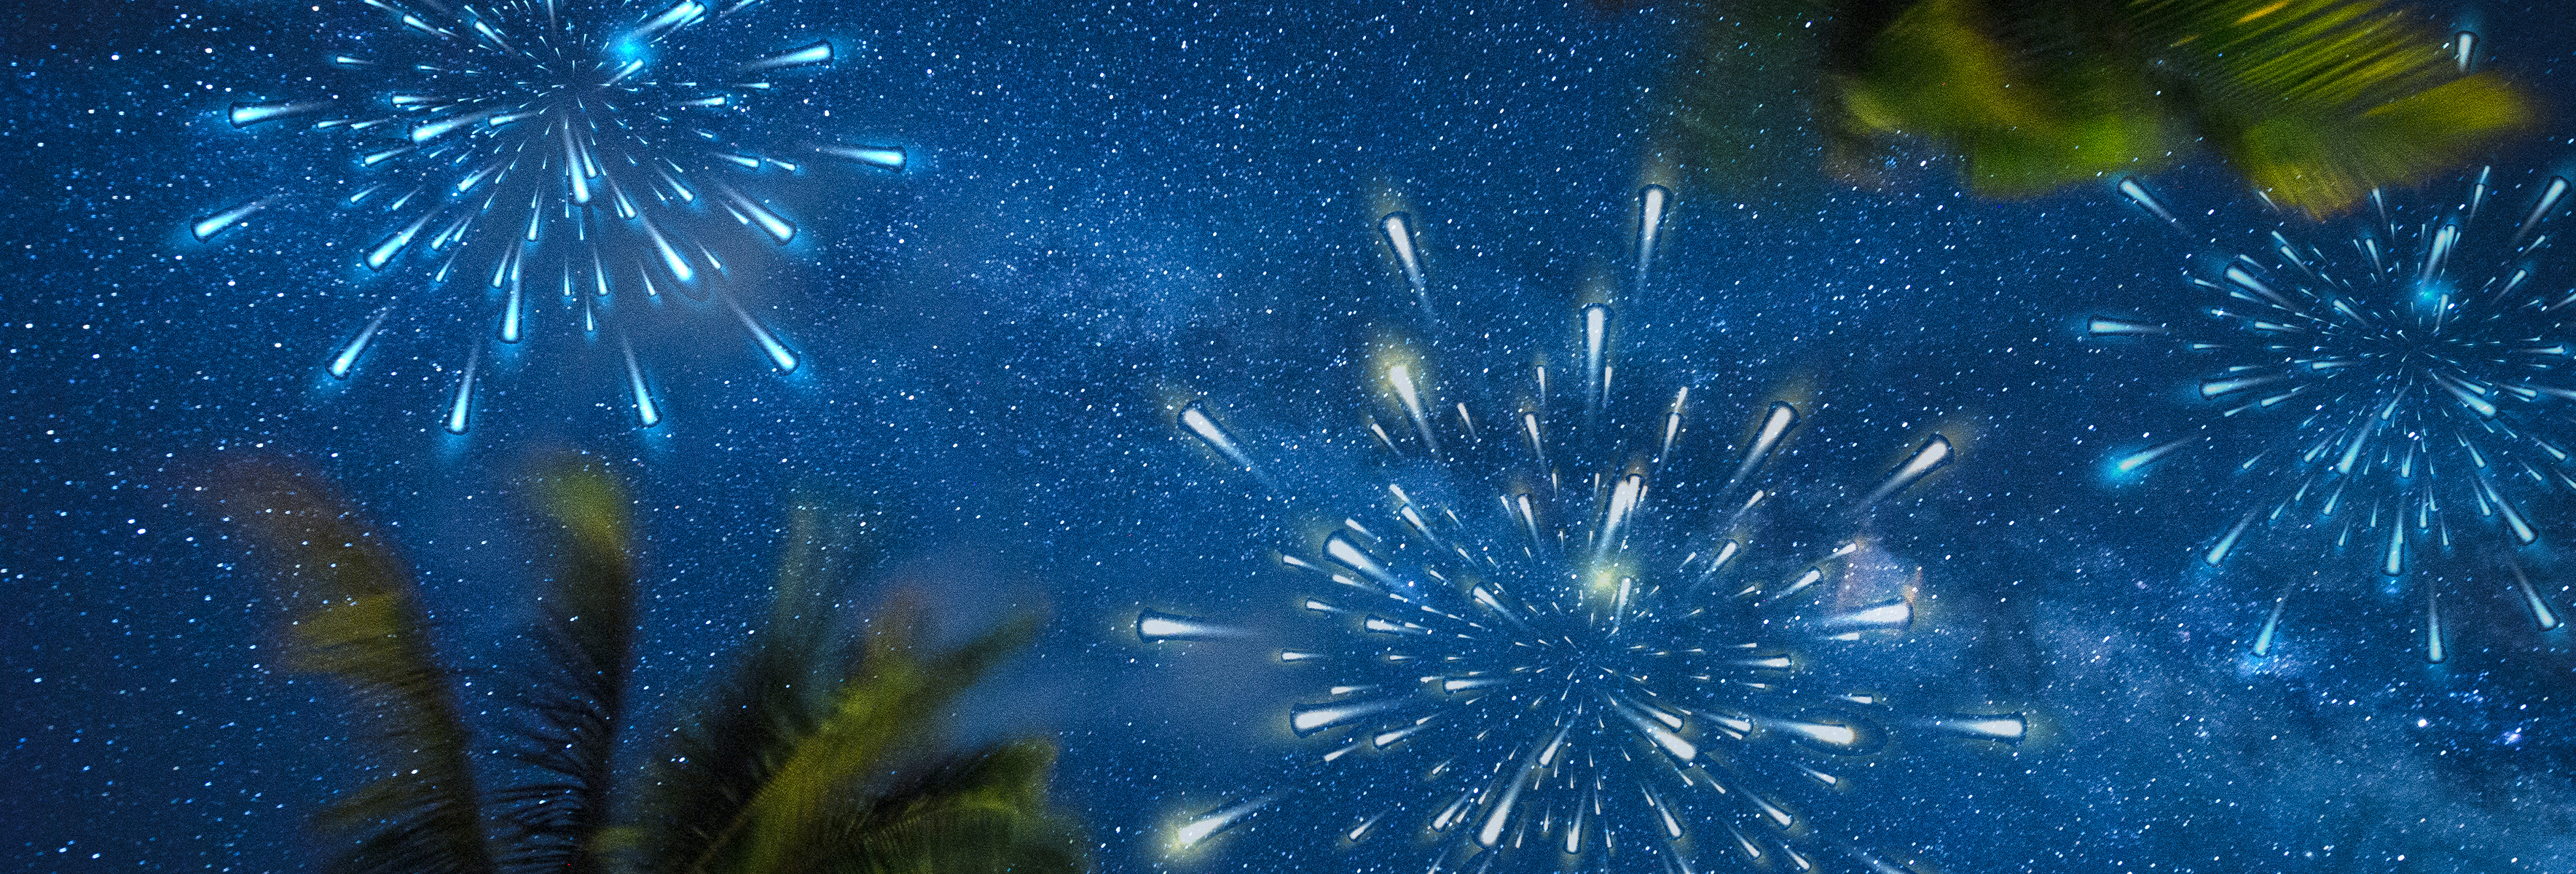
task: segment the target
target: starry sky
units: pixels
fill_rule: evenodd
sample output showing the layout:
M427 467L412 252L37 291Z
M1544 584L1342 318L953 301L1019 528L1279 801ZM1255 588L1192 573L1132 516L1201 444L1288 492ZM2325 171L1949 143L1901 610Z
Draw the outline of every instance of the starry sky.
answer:
M2252 495L2229 455L2174 459L2139 483L2104 478L2104 462L2190 420L2206 361L2169 348L2090 341L2085 318L2172 305L2201 247L2101 184L2010 203L1965 196L1935 159L1872 191L1829 182L1795 131L1756 181L1726 188L1659 177L1652 133L1684 12L1672 4L1081 2L1010 4L777 0L715 35L736 58L831 40L836 63L741 107L737 124L907 150L901 174L806 169L774 189L799 239L734 257L727 293L803 357L781 374L723 305L679 299L618 314L664 418L638 427L622 352L549 297L523 353L488 359L472 429L443 429L458 369L490 332L491 302L358 265L383 222L342 209L284 206L204 242L190 223L265 194L335 197L364 175L345 139L226 121L231 106L354 81L323 59L391 31L361 2L34 5L0 12L0 264L1 433L0 588L12 610L0 627L0 867L36 871L298 871L317 863L303 820L366 773L329 684L282 670L261 568L199 488L230 458L283 457L329 474L404 546L447 652L470 678L504 673L550 547L526 484L543 459L580 452L630 482L646 555L635 725L663 725L761 617L790 499L826 502L869 521L883 560L848 595L854 612L907 592L957 634L1029 609L1049 617L1041 640L960 706L959 738L1046 734L1063 744L1055 796L1085 820L1100 871L1421 871L1428 846L1406 836L1352 846L1297 816L1254 817L1187 859L1164 854L1174 824L1301 771L1320 749L1284 729L1288 708L1318 693L1259 643L1139 641L1139 610L1174 610L1262 627L1308 590L1275 560L1315 529L1174 426L1176 403L1201 397L1304 484L1354 483L1374 347L1416 337L1466 380L1565 352L1576 307L1611 299L1623 324L1620 378L1692 386L1724 423L1789 390L1812 405L1808 448L1781 475L1825 491L1864 489L1928 432L1956 442L1957 460L1865 522L1892 561L1923 568L1921 612L1905 637L1847 654L1834 669L1920 712L2024 713L2032 732L2017 746L1901 733L1819 812L1818 837L1921 871L2576 871L2576 749L2568 631L2536 632L2486 546L2434 550L2398 583L2360 554L2287 535L2259 542L2215 572L2195 560ZM2570 25L2529 3L2436 9L2479 28L2499 67L2559 111L2491 161L2513 210L2576 153L2565 125ZM2221 167L2191 163L2148 180L2175 212L2232 240L2277 225ZM2532 497L2541 543L2509 551L2562 611L2576 608L2564 494ZM1658 180L1677 193L1650 281L1631 287L1638 190ZM1432 317L1396 269L1377 224L1392 209L1412 218ZM402 314L347 380L326 373L329 359L389 304ZM2428 666L2418 627L2422 586L2445 592L2451 657ZM2247 652L2276 592L2305 586L2273 656ZM1369 812L1325 785L1312 820ZM506 707L476 682L467 713Z

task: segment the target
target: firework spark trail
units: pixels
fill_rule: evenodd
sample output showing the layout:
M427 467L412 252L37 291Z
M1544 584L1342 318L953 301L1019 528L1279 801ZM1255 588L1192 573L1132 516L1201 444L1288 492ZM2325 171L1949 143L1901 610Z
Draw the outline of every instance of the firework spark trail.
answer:
M531 308L552 296L592 334L623 305L675 291L697 299L725 293L715 285L738 238L789 244L800 231L764 194L807 172L806 156L877 171L902 171L907 157L899 147L801 140L754 107L785 82L836 62L834 46L824 40L709 61L745 37L705 32L754 3L581 4L516 0L446 9L438 4L364 0L379 28L360 41L367 49L331 56L335 96L243 102L229 109L232 126L307 125L355 155L357 182L330 199L365 218L359 260L371 273L419 273L428 287L479 287L497 305L492 338L509 345L522 340ZM217 210L190 226L195 238L208 241L305 192L277 192ZM770 364L785 373L801 363L789 344L729 298L725 302ZM345 379L386 327L381 312L331 360L330 374ZM473 396L470 358L446 423L461 434ZM659 419L636 366L629 366L638 423L649 428Z
M1420 358L1394 350L1380 359L1376 389L1387 418L1364 426L1384 456L1378 504L1279 560L1312 586L1302 611L1323 627L1316 640L1279 650L1279 661L1328 674L1324 695L1287 710L1288 728L1322 748L1309 764L1335 771L1288 786L1328 784L1336 797L1365 799L1341 833L1348 843L1415 828L1435 839L1433 870L1553 869L1570 858L1591 869L1700 871L1726 856L1803 871L1821 862L1797 843L1807 830L1800 799L1842 788L1845 764L1880 747L1891 718L1876 694L1801 685L1818 647L1900 632L1912 625L1919 575L1894 569L1865 537L1842 536L1816 554L1787 555L1762 533L1780 494L1757 486L1794 438L1801 412L1786 402L1762 408L1740 451L1720 458L1694 430L1705 402L1688 388L1612 385L1617 317L1610 305L1587 306L1578 314L1576 393L1551 390L1563 377L1540 365L1525 389L1488 393L1437 384ZM1284 788L1227 802L1176 827L1170 849L1183 854L1273 809L1301 789ZM1181 409L1176 425L1230 466L1260 472L1262 462L1202 402ZM1140 613L1135 632L1148 643L1254 637L1220 622L1151 610ZM1948 440L1932 436L1872 494L1883 497L1923 479L1951 457ZM1917 722L1919 726L1995 741L2018 741L2022 719L2004 715Z
M2337 549L2358 548L2385 576L2402 577L2424 545L2449 546L2462 536L2492 534L2518 547L2541 539L2532 503L2576 486L2568 460L2576 385L2568 376L2575 295L2550 247L2549 223L2559 215L2570 185L2559 176L2534 184L2517 210L2498 203L2491 170L2481 170L2457 202L2397 206L2375 191L2370 214L2307 242L2275 229L2246 253L2211 263L2190 281L2199 291L2197 318L2096 317L2087 326L2092 337L2167 340L2211 359L2195 392L2215 413L2194 434L2132 451L2111 465L2122 476L2192 450L2221 446L2241 476L2260 479L2271 496L2242 510L2201 556L2213 568L2246 547L2258 528L2284 524L2327 529ZM2439 603L2426 592L2426 657L2438 663L2445 655ZM2122 193L2169 224L2182 225L2144 186L2124 180ZM2270 653L2287 599L2285 589L2254 641L2257 655ZM2554 613L2526 583L2520 587L2531 616L2545 630L2558 624Z

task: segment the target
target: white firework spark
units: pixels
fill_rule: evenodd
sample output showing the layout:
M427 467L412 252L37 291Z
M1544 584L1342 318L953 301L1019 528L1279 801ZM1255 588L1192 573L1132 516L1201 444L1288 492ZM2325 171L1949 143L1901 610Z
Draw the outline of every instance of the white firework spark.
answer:
M327 196L366 219L357 259L369 272L418 274L425 286L483 298L496 308L491 339L517 344L545 297L560 300L586 334L608 327L621 299L672 293L720 298L773 366L791 372L801 363L789 345L716 286L737 239L763 239L785 246L799 230L764 194L805 171L809 157L888 172L904 168L904 150L804 138L753 109L786 79L833 63L837 52L828 40L775 46L709 61L757 38L706 32L756 3L750 0L714 5L696 0L651 5L515 0L447 7L432 0L362 0L377 27L356 41L364 47L328 59L341 87L317 96L238 103L228 113L233 126L308 126L347 150L357 168L353 187ZM278 192L249 199L194 222L193 236L207 241L304 192ZM386 327L381 311L327 363L331 376L346 378ZM661 419L642 371L622 336L618 339L639 424L650 427ZM461 434L468 425L479 350L460 371L445 427Z
M2310 234L2274 230L2249 252L2209 261L2191 283L2202 292L2196 316L2176 319L2094 318L2088 328L2093 337L2170 339L2209 359L2196 391L2214 414L2194 434L2129 453L2113 464L2121 475L2205 445L2227 451L2240 476L2260 481L2265 497L2243 511L2201 556L2213 568L2244 548L2258 525L2328 529L2337 548L2359 548L2389 578L2407 575L2413 554L2472 534L2521 547L2543 535L2531 503L2574 487L2568 449L2576 424L2576 381L2566 372L2576 356L2569 340L2576 296L2551 251L2550 227L2570 191L2567 179L2553 176L2529 186L2516 207L2498 203L2491 170L2481 170L2458 201L2398 206L2376 191L2366 215ZM2425 587L2425 655L2437 663L2447 657L2437 592ZM2560 619L2515 567L2517 595L2544 631ZM2256 654L2269 654L2287 601L2285 589L2254 641ZM2171 223L2173 214L2133 180L2120 189L2147 210Z
M1785 871L1815 867L1802 802L1843 788L1846 764L1879 748L1892 718L1878 695L1858 688L1808 688L1819 650L1864 637L1897 635L1912 624L1920 577L1856 534L1802 546L1763 533L1780 494L1764 488L1768 464L1791 444L1802 414L1788 402L1764 406L1736 453L1709 453L1690 389L1613 386L1614 308L1596 304L1582 309L1572 372L1538 366L1530 383L1494 408L1495 395L1444 396L1418 357L1390 352L1375 367L1387 419L1365 425L1385 458L1379 504L1279 559L1313 586L1302 611L1320 625L1314 642L1281 649L1280 662L1329 675L1318 697L1288 710L1287 727L1319 748L1306 779L1227 803L1176 826L1171 848L1184 852L1285 805L1318 782L1352 809L1341 838L1358 843L1390 831L1430 837L1434 870L1708 870L1728 856ZM1935 435L1839 519L1845 524L1948 463L1953 446ZM1201 402L1181 409L1178 426L1230 464L1258 471L1260 462ZM1151 610L1140 613L1135 632L1148 643L1252 636L1222 623ZM1995 741L2018 741L2025 728L2017 714L1911 723Z

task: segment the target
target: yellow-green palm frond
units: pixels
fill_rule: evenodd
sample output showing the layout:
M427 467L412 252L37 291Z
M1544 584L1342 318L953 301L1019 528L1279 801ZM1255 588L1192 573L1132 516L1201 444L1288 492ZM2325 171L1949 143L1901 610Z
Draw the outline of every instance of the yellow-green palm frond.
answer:
M1839 126L1862 137L1911 137L1945 144L1960 159L1962 182L1980 194L2005 197L2034 195L2107 174L2160 168L2189 137L2158 105L2153 86L2138 68L2105 56L2092 32L2100 23L2073 16L2034 19L2060 23L2054 31L1976 0L1922 0L1899 15L1877 34L1864 67L1841 80Z
M2110 176L2159 169L2205 148L2228 160L2278 203L2323 215L2349 208L2374 187L2407 184L2464 162L2532 123L2538 109L2528 93L2492 72L2465 73L2432 27L2377 0L1815 0L1822 8L1791 32L1829 31L1788 45L1825 45L1814 68L1787 64L1767 73L1790 82L1760 82L1761 71L1707 60L1746 57L1758 43L1727 27L1704 27L1703 44L1681 53L1677 124L1701 165L1740 163L1763 142L1798 146L1802 135L1771 134L1777 125L1742 123L1723 111L1728 96L1776 93L1813 81L1814 125L1824 134L1826 167L1849 181L1873 182L1897 167L1897 147L1911 144L1958 161L1962 185L1988 196L2028 196ZM1712 3L1703 17L1727 18L1734 6Z
M2368 0L2137 0L2131 5L2141 33L2161 47L2156 56L2181 71L2193 98L2186 104L2217 149L2276 202L2321 215L2348 209L2377 187L2410 184L2459 163L2532 123L2538 110L2530 97L2494 72L2463 73L2435 30L2412 16Z
M831 712L833 691L860 655L836 646L830 604L838 585L867 562L863 541L808 506L796 510L777 579L769 623L750 641L735 668L716 684L691 718L673 733L669 746L650 771L634 853L642 870L653 872L704 870L737 839L744 809Z
M772 632L755 641L740 668L718 688L653 769L637 840L636 868L658 874L707 874L866 871L1074 871L1083 865L1071 822L1047 808L1042 797L1053 748L1037 741L1008 744L927 766L948 707L1004 657L1025 645L1035 625L1025 617L944 651L921 644L920 610L901 602L877 613L853 647L839 646L824 612L844 540L826 531L812 514L802 514L782 570ZM953 867L975 857L1004 860L1000 867Z
M866 797L861 808L839 812L833 819L840 827L826 838L826 846L845 848L843 864L813 870L888 872L908 874L1071 874L1086 868L1077 824L1048 807L1046 790L1055 755L1054 745L1034 739L1000 744L912 770L909 775Z
M355 848L337 856L334 871L397 874L480 874L493 870L468 753L471 736L457 713L450 674L437 660L407 567L360 519L354 507L315 476L274 464L244 464L229 470L218 488L228 518L242 525L275 566L279 595L288 607L285 641L293 668L333 676L352 690L372 730L366 737L385 772L325 811L317 820L333 832L363 835Z
M846 825L846 819L879 788L879 775L924 747L933 737L939 720L959 693L979 680L1000 658L1026 644L1034 625L1024 617L948 651L925 658L915 652L916 620L900 606L874 622L855 672L837 689L830 712L811 734L803 738L740 812L735 840L741 872L792 871Z

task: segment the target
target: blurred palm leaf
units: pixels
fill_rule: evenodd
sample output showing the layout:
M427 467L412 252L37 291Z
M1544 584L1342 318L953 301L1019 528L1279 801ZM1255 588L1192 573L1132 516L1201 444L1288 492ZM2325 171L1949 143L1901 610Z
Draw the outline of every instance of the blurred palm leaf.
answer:
M915 654L919 614L900 605L877 617L860 648L828 655L815 606L826 602L831 540L811 535L818 524L806 514L779 581L773 624L783 631L757 643L654 770L643 832L654 837L638 867L647 872L811 872L842 871L1043 872L1083 869L1070 823L1046 809L1043 798L1051 746L1023 740L923 764L932 734L925 726L1005 655L1023 646L1033 627L1024 619L927 659Z
M2466 73L2429 26L2376 0L1806 0L1751 0L1711 6L1707 19L1740 23L1717 41L1711 27L1682 61L1671 128L1694 164L1723 178L1765 139L1781 143L1779 119L1739 112L1711 95L1768 93L1805 83L1828 170L1852 182L1883 182L1901 142L1923 142L1959 161L1963 183L1981 195L2023 197L2106 176L2168 167L2206 144L2278 203L2323 215L2351 207L2373 187L2408 184L2460 163L2531 124L2537 110L2530 96L2492 72ZM1760 39L1732 40L1772 19Z
M2136 0L2130 5L2141 32L2166 47L2156 57L2182 73L2175 84L2194 96L2184 104L2220 152L2277 202L2319 214L2337 212L2358 202L2376 187L2408 184L2467 160L2505 135L2529 125L2538 112L2531 98L2492 71L2464 75L2431 28L2369 0Z
M590 874L603 870L592 839L608 827L613 798L618 727L624 722L626 690L635 625L636 586L625 497L617 482L595 470L566 466L544 480L540 499L565 530L566 560L541 599L536 658L524 671L530 687L521 703L529 719L514 757L548 777L512 787L494 798L513 831L505 861L518 868Z
M890 609L856 642L832 625L832 585L847 575L850 537L800 509L769 626L695 716L674 732L671 750L640 787L619 784L615 767L634 633L636 581L625 497L613 479L594 471L564 467L540 481L543 503L565 530L565 563L544 594L521 708L528 718L512 758L540 776L483 798L475 790L468 730L456 710L450 676L435 656L406 571L386 545L366 532L347 503L304 474L272 465L238 467L222 488L227 507L277 556L295 666L340 677L371 716L373 751L394 767L325 813L323 824L360 835L358 848L332 861L331 871L482 873L502 868L586 872L1078 872L1085 866L1076 827L1044 802L1053 746L1023 739L961 753L938 753L936 721L957 696L1028 639L1033 624L1024 618L945 652L917 653L919 611ZM626 795L640 795L629 825L610 825Z
M223 484L226 507L262 550L276 555L278 594L288 607L284 638L293 668L333 676L352 690L360 717L370 726L369 751L385 765L385 773L328 808L317 820L331 832L364 834L357 846L334 859L331 870L393 874L484 874L495 869L486 843L474 774L468 755L470 736L455 707L452 679L432 648L408 571L384 541L358 521L350 505L317 478L279 466L253 464L234 468Z

